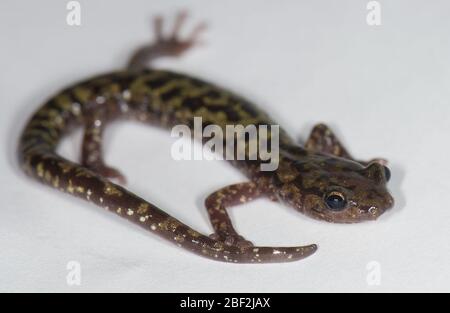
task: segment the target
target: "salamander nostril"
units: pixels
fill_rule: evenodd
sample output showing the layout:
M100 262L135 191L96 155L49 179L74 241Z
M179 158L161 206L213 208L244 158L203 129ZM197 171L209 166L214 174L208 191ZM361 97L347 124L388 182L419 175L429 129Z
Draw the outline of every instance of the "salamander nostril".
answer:
M395 203L394 198L390 195L388 195L387 204L388 202L388 208L392 208L393 207Z

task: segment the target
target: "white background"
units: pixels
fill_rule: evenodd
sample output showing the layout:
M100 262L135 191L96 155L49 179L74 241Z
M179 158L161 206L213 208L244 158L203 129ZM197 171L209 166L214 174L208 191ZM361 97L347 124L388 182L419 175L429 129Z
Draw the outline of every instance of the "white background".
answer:
M393 291L450 291L450 175L449 166L450 104L450 3L445 0L425 1L399 0L382 2L382 26L372 28L366 24L366 1L207 1L128 1L82 0L82 27L71 27L66 24L66 1L55 0L33 1L1 0L0 5L0 124L2 152L0 156L0 291L131 291L190 292L351 291L370 292ZM358 158L385 157L391 161L392 179L390 186L397 203L394 209L375 222L352 225L334 225L313 220L279 204L262 200L231 210L238 231L259 245L293 245L317 243L320 249L314 256L296 263L255 266L217 263L188 253L97 207L42 186L24 176L17 166L15 152L18 136L29 115L51 94L77 80L123 67L131 51L151 38L150 17L157 12L172 17L179 8L188 8L193 15L188 27L203 19L209 23L209 30L203 36L205 44L178 60L164 59L157 66L187 72L227 87L258 103L298 139L305 139L315 122L323 121L330 124ZM128 188L202 232L212 232L202 202L209 193L225 185L242 181L245 177L225 162L192 161L176 162L170 156L171 139L167 132L135 123L111 125L106 138L107 161L127 174ZM82 269L82 286L69 287L66 283L68 261L79 261ZM366 264L376 260L381 266L381 286L368 286ZM65 141L60 151L69 157L77 160L81 135L79 131L74 139Z

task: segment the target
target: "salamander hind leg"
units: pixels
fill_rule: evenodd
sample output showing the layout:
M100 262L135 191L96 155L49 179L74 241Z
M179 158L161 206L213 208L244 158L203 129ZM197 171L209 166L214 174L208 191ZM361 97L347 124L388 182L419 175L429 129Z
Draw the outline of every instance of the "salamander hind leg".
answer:
M187 12L180 12L177 16L172 30L167 36L163 32L163 18L160 16L156 16L153 21L155 40L153 43L144 46L138 49L130 59L128 65L128 69L132 71L138 71L143 69L154 60L162 56L170 56L175 57L179 56L197 44L199 43L198 38L201 32L206 29L206 23L199 23L185 39L181 39L179 35L181 29L187 18Z
M353 160L360 163L364 165L370 164L372 162L376 162L382 165L387 165L387 161L381 158L377 158L367 161L355 160L328 126L324 124L317 124L313 129L308 139L305 144L305 148L309 151L319 153L327 154L347 159Z
M107 121L105 117L104 111L100 109L98 111L90 113L86 119L85 123L85 127L82 145L82 165L104 177L109 178L116 179L119 183L124 184L126 183L126 178L121 172L116 169L105 164L103 157L102 142L103 134L105 127Z

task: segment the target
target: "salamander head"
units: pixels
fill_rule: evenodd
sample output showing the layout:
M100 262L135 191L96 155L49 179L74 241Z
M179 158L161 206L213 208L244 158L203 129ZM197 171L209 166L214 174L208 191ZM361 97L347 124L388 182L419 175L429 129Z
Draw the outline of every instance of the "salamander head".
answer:
M302 212L314 218L337 223L353 223L376 219L393 206L394 201L386 186L390 178L390 172L387 167L375 162L371 163L365 167L355 162L346 159L315 155L306 157L304 161L296 161L281 163L277 173L277 182L279 183L278 196L282 201Z

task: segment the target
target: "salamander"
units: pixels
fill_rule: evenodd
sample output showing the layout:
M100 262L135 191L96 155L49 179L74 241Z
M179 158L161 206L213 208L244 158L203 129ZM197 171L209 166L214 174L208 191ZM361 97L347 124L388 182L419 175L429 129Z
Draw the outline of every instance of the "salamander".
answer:
M167 36L163 31L163 19L159 16L154 19L155 41L138 49L131 58L126 69L102 75L74 84L53 96L35 112L26 125L20 138L18 150L19 161L25 173L41 182L61 191L79 197L118 215L188 250L213 260L235 263L260 263L296 261L312 255L317 249L317 245L286 247L258 247L239 235L232 224L226 209L262 197L283 203L312 218L335 223L352 223L376 219L393 206L394 201L387 188L390 172L384 160L378 158L368 162L354 160L327 125L321 124L314 127L309 138L304 145L298 144L281 129L279 143L278 169L271 171L260 171L261 159L229 161L248 177L248 181L221 188L206 198L205 204L214 232L211 236L205 235L191 228L154 205L124 188L125 178L118 170L105 164L102 151L102 137L107 124L118 119L126 118L170 129L176 125L186 125L192 128L194 117L202 117L205 125L218 125L222 128L229 124L252 125L275 125L269 116L252 103L225 89L191 76L170 71L154 69L150 64L161 56L179 56L198 43L198 37L206 24L199 24L187 39L180 39L179 32L187 13L180 13L176 19L173 31ZM72 162L57 154L56 149L62 137L70 133L75 127L84 127L81 163Z

